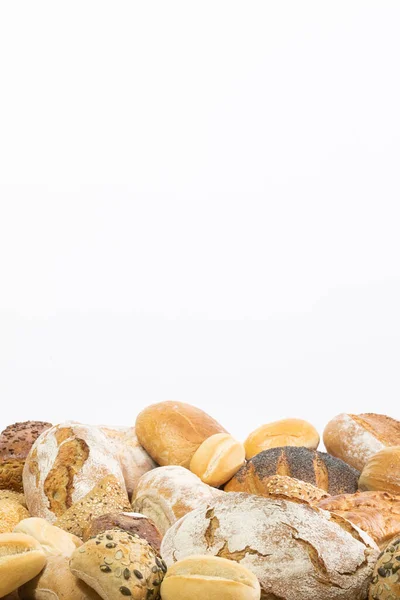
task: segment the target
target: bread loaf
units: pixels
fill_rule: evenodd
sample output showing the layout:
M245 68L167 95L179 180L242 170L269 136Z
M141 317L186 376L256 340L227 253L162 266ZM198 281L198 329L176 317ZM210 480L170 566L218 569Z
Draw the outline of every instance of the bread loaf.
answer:
M105 600L112 600L126 596L133 596L135 600L156 600L160 597L159 590L166 568L152 547L144 540L138 537L119 530L110 530L89 540L72 555L70 566L72 573L81 579L91 587Z
M10 533L0 534L0 598L15 591L22 585L34 577L42 570L46 563L46 557L39 543L32 537L21 534Z
M29 514L26 508L19 503L12 500L2 499L4 500L0 500L0 533L11 533L16 525L22 520L28 518Z
M360 600L366 597L372 572L379 550L371 538L343 518L304 504L237 493L224 495L210 504L192 511L172 526L164 536L161 548L162 556L168 566L189 556L204 554L217 556L236 561L253 572L259 580L263 598L282 598L290 600Z
M20 533L31 536L39 542L46 556L62 556L69 558L77 547L82 546L82 541L77 537L57 527L52 525L44 519L40 518L28 518L21 521L14 529L14 533Z
M10 490L0 490L0 501L5 500L11 500L20 504L25 508L27 508L24 494L23 493L17 492Z
M83 539L85 541L106 531L112 529L120 529L130 534L135 534L144 539L159 553L162 539L161 533L151 519L142 514L133 512L121 512L119 513L109 513L91 520L87 528L84 532Z
M313 505L317 503L324 498L330 498L328 493L310 484L288 476L275 475L262 480L261 485L257 485L260 480L253 480L254 487L246 492L261 496L277 498L294 501L307 503Z
M358 470L362 470L366 463L373 455L386 447L400 445L400 422L385 415L367 413L358 415L350 414L340 414L330 421L325 428L323 435L324 444L329 453L343 460Z
M319 502L318 506L323 509L333 512L347 519L360 528L368 533L381 548L385 547L389 541L397 535L400 535L400 497L391 495L385 492L357 492L354 494L344 494L330 497Z
M23 492L22 472L26 458L33 444L40 434L51 426L52 424L38 421L26 421L28 422L16 423L7 427L0 435L0 489L13 490L17 492Z
M114 454L114 448L110 440L96 427L71 422L53 427L44 432L33 446L26 461L23 474L24 488L28 509L32 516L41 517L53 522L62 515L74 504L83 498L100 480L109 475L114 476L121 486L125 487L123 475L120 465Z
M373 574L372 581L369 591L369 600L398 600L400 597L400 538L389 544L381 553L375 566Z
M210 501L224 493L205 484L194 474L182 467L176 466L170 466L157 468L142 476L137 487L133 504L134 510L147 516L155 523L163 536L169 527L188 512L196 508L201 504Z
M263 425L251 433L247 438L244 444L246 453L246 457L248 460L261 452L270 448L288 446L306 447L310 449L317 449L320 439L317 431L309 422L299 419L285 419Z
M299 447L285 447L281 448L273 448L264 451L254 457L245 465L239 471L225 487L225 491L244 492L262 494L269 477L276 474L288 476L311 484L333 495L344 493L353 493L357 491L359 473L354 469L339 459L333 457L328 454Z
M400 446L388 447L373 455L366 464L361 474L359 481L359 488L362 490L372 490L385 491L395 495L400 495Z
M168 569L161 586L162 600L203 600L207 599L214 600L259 600L261 591L259 582L254 574L242 565L233 561L213 556L198 555L186 558L174 564Z
M190 464L190 470L200 478L205 483L212 486L217 487L221 486L232 478L234 474L238 471L245 461L245 451L243 445L228 434L224 433L219 433L207 438L198 448L192 458Z
M188 404L172 401L167 401L156 404L150 405L139 414L136 420L136 433L140 443L150 455L156 463L162 466L173 465L178 465L189 468L190 462L195 452L205 439L216 433L226 432L218 423L203 411Z

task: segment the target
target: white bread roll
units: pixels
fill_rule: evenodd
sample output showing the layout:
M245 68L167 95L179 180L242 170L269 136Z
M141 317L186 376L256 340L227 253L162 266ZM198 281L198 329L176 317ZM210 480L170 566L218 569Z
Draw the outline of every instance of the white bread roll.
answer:
M31 517L23 520L14 529L14 533L21 533L29 535L38 541L47 556L59 556L70 557L76 548L82 545L82 541L78 537L67 532L57 527L52 525L44 519Z
M232 478L245 462L245 450L243 444L234 439L230 434L224 433L219 433L209 437L202 443L193 456L190 463L190 470L194 473L205 483L214 487L220 487Z
M33 578L42 570L46 563L46 556L39 543L33 538L24 534L6 533L0 535L0 598L15 591L19 587Z

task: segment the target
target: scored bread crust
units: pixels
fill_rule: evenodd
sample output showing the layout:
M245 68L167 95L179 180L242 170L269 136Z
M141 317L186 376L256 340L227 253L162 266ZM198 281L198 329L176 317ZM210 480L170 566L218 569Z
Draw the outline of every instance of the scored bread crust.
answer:
M34 577L42 570L46 563L46 557L44 552L39 543L33 538L27 535L16 533L5 533L0 535L0 598L13 592L22 585Z

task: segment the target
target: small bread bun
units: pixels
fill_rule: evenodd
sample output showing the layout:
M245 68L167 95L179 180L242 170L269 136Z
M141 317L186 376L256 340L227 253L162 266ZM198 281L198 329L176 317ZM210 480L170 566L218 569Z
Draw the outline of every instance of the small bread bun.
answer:
M170 567L165 576L161 588L162 600L202 600L206 599L243 600L259 600L261 593L260 585L256 576L244 566L234 561L213 556L195 555L179 561Z
M190 465L190 470L200 478L205 483L214 487L219 487L231 479L245 462L245 451L244 446L233 438L230 434L224 433L221 433L212 435L202 443L192 458Z
M372 490L385 491L395 495L400 495L400 446L396 446L386 448L373 455L366 464L361 474L359 481L359 486L360 490Z
M262 451L271 448L287 446L293 446L304 447L315 450L318 447L320 439L318 432L311 424L304 420L294 419L285 419L263 425L251 433L247 438L244 444L246 452L246 459L248 460Z
M57 527L52 525L43 518L26 518L18 524L14 529L14 533L21 533L32 536L40 543L42 548L47 556L61 556L70 557L77 547L81 546L82 542L78 537L67 532Z
M26 508L16 501L7 499L2 499L4 500L0 500L0 533L11 533L16 525L22 520L28 518L29 514Z
M0 598L15 591L19 587L37 575L42 570L46 563L46 556L40 545L33 537L22 534L10 533L0 534Z

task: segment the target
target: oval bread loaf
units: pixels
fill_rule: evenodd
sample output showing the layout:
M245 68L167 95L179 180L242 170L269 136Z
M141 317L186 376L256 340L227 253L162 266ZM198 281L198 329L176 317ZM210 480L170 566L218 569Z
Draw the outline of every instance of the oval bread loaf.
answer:
M219 487L231 479L240 468L245 461L245 453L244 446L233 438L230 434L220 433L209 437L202 443L193 456L190 463L190 470L200 478L205 483L214 487Z
M386 448L373 455L366 464L359 478L359 486L360 490L385 491L395 495L400 495L400 446Z
M21 533L29 535L37 540L40 544L43 550L47 556L59 556L70 557L76 548L82 545L82 541L77 537L57 527L52 525L44 519L31 517L23 520L14 528L14 533Z
M249 435L244 443L246 454L246 459L250 459L261 452L270 448L289 446L306 447L313 450L317 449L320 439L319 435L315 427L306 421L299 419L284 419L278 421L266 424L258 428Z
M24 534L10 533L0 534L0 598L15 591L15 590L34 577L43 569L46 563L46 557L44 552L39 543L33 538Z

